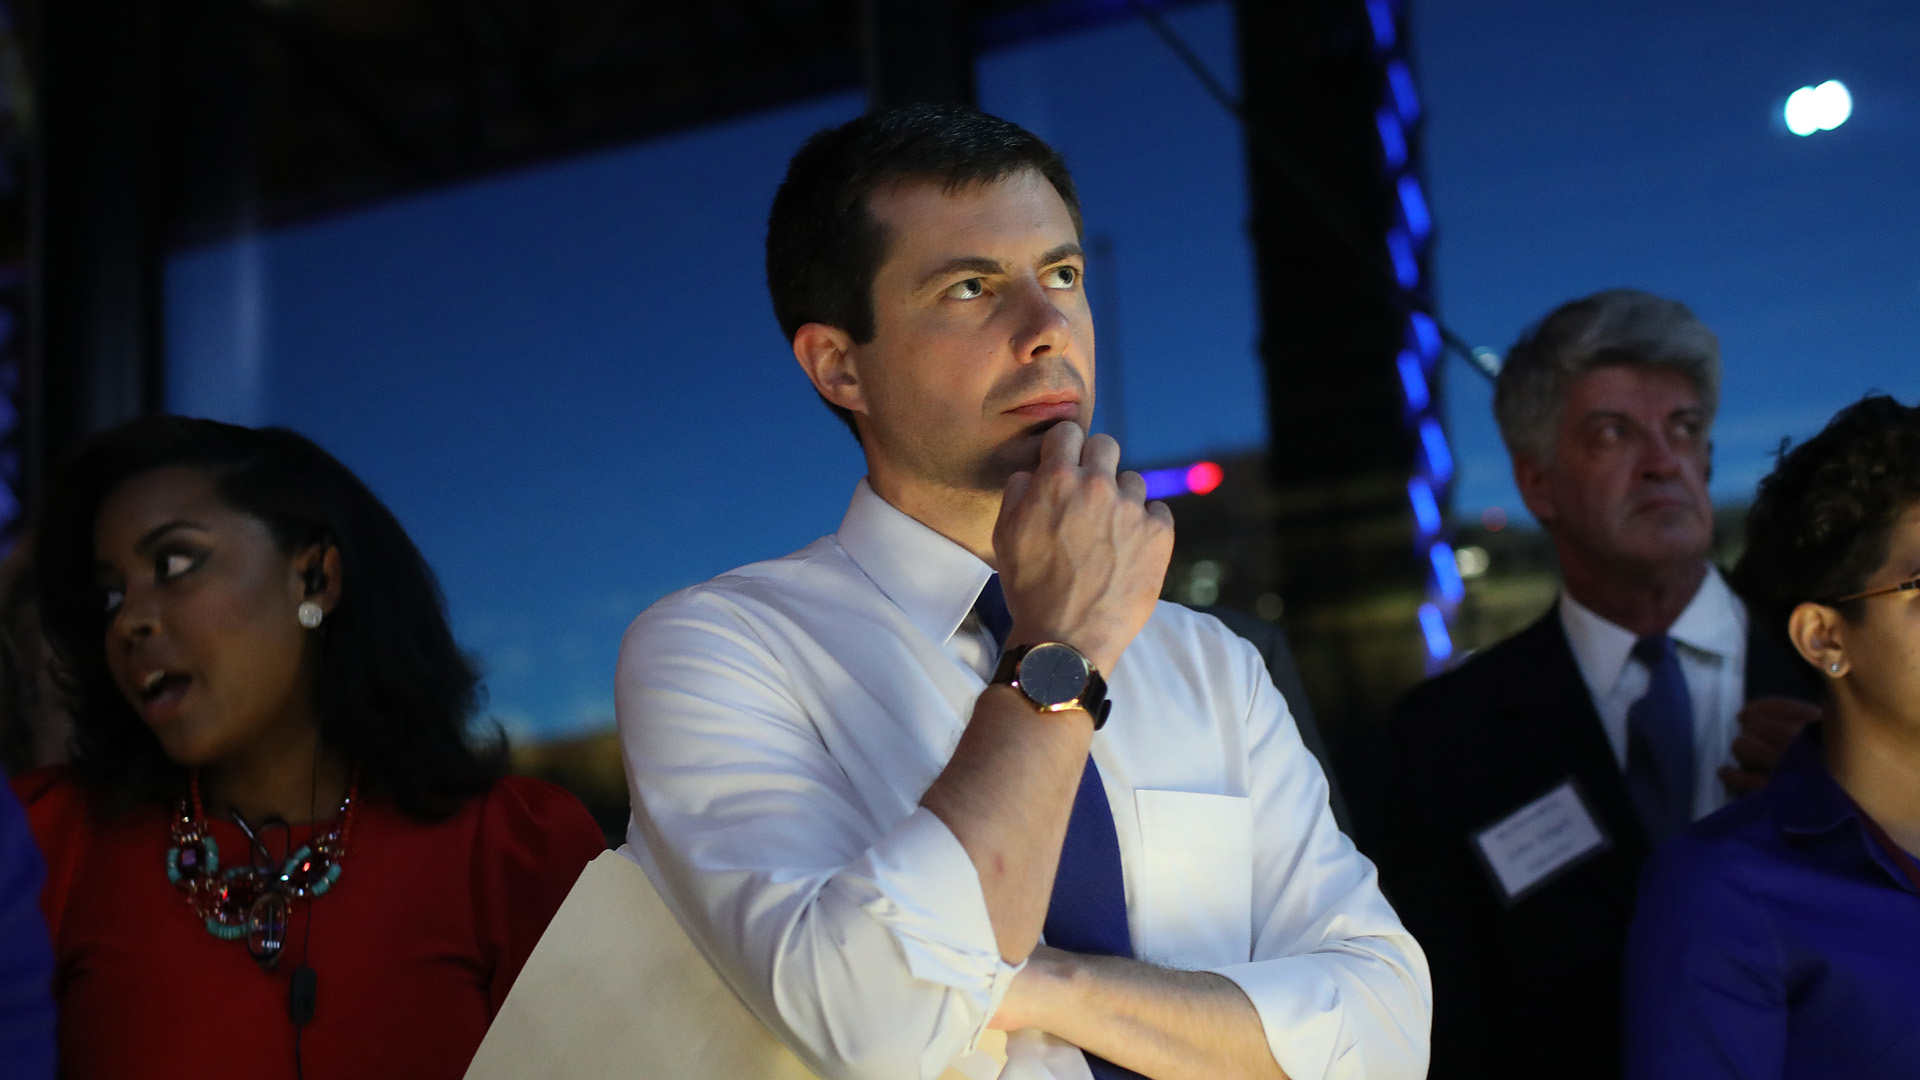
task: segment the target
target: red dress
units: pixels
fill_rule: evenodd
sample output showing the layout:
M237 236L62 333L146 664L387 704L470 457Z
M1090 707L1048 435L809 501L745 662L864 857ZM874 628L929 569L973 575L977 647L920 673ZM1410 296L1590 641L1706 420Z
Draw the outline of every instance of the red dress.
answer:
M384 798L365 798L356 810L339 880L326 895L295 906L284 954L273 972L261 971L243 942L214 938L165 875L171 807L142 807L112 816L97 810L61 769L29 772L14 782L49 865L42 901L54 942L62 1071L67 1080L294 1079L296 1035L287 1010L291 974L306 955L317 976L316 1011L301 1035L300 1053L306 1080L459 1080L526 958L587 862L605 850L604 838L577 798L547 782L507 776L444 823L422 825ZM209 820L224 866L247 857L248 842L232 821ZM292 845L305 842L311 828L297 827Z

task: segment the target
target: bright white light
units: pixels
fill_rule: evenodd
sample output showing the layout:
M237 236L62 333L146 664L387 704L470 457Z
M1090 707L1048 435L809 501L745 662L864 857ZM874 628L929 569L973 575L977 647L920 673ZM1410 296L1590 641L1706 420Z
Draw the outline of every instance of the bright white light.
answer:
M1853 106L1852 97L1847 87L1838 80L1830 80L1815 87L1814 94L1821 118L1821 127L1825 130L1833 130L1850 118Z
M1490 564L1490 554L1483 548L1476 546L1467 546L1459 549L1455 552L1459 571L1463 579L1477 579L1486 573Z
M1837 80L1830 80L1816 87L1810 86L1799 88L1786 100L1784 118L1789 130L1799 136L1808 136L1818 131L1835 129L1850 117L1852 110L1852 97L1845 85Z

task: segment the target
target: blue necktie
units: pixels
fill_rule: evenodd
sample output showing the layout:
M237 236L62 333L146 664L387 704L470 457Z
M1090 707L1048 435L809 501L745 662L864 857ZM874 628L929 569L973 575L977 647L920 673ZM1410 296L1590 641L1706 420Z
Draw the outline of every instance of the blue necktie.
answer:
M1074 952L1125 957L1132 956L1119 847L1112 811L1096 766L1090 754L1072 807L1043 930L1048 945ZM997 574L990 577L974 606L976 616L993 637L997 647L1003 646L1012 621ZM1085 1056L1096 1080L1145 1080L1138 1074L1086 1052Z
M1645 694L1630 707L1627 716L1628 742L1626 778L1636 809L1654 845L1684 828L1691 820L1694 761L1692 702L1673 640L1665 635L1651 635L1637 639L1632 654L1648 668L1651 677Z

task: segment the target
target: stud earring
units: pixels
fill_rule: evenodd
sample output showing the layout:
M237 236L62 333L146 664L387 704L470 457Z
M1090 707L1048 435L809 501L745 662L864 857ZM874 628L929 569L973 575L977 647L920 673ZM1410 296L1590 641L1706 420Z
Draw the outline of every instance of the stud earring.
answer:
M1828 668L1829 672L1836 675L1840 673L1842 665L1839 661L1834 661L1829 664Z
M311 600L301 602L297 609L297 617L301 626L309 630L317 629L322 623L326 613L318 602Z

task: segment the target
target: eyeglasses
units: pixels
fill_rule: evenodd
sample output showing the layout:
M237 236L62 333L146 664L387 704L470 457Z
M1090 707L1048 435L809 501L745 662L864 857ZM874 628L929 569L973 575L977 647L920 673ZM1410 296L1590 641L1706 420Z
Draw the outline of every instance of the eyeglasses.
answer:
M1920 578L1915 578L1884 588L1865 591L1839 598L1832 602L1837 605L1855 600L1875 597L1905 591L1920 590Z

